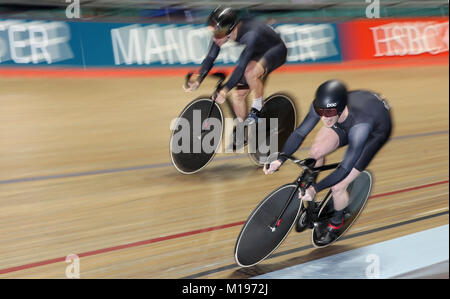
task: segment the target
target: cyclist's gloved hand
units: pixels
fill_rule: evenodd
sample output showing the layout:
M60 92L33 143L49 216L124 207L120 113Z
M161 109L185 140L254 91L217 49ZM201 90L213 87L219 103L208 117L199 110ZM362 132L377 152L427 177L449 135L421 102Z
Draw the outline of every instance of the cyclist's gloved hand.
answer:
M302 196L301 192L299 192L299 199L301 199L305 201L312 201L314 198L316 194L316 192L313 186L309 186L305 191L305 194Z
M195 90L199 87L200 83L200 78L199 74L192 74L192 75L183 86L183 90L186 92L191 92Z
M223 88L219 90L214 92L213 96L212 96L215 101L220 104L223 104L226 100L227 90L224 88Z
M263 169L264 173L267 174L271 174L278 170L282 163L280 160L276 160L272 162L271 162L269 166L269 167L266 168L266 164L265 167Z

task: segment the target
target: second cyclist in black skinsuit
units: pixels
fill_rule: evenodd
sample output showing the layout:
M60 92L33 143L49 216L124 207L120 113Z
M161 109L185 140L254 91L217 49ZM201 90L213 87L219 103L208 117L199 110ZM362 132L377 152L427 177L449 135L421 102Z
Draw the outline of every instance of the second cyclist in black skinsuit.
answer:
M273 28L268 25L256 20L247 18L239 19L234 11L230 8L220 7L213 11L208 19L208 27L213 33L213 41L207 55L203 61L197 77L187 84L190 87L185 90L190 91L198 87L201 82L211 70L215 61L219 54L222 45L230 39L244 46L236 67L228 80L223 87L218 93L216 100L219 104L224 102L227 93L235 87L233 94L233 107L238 120L250 123L257 122L262 106L262 101L264 85L265 80L268 74L285 63L287 56L287 49L283 41ZM246 99L250 91L253 91L254 98L250 112L247 115L247 108Z

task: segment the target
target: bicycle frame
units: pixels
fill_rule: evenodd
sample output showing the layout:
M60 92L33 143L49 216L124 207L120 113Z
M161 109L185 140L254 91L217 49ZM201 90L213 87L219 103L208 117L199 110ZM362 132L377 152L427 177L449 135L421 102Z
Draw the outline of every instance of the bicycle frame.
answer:
M306 190L311 184L315 182L315 178L319 172L334 169L338 167L340 163L336 163L325 165L315 168L314 167L316 160L309 158L303 160L299 160L292 156L290 156L280 153L278 157L283 157L289 159L300 167L304 169L300 175L293 183L297 186L292 192L283 209L279 215L273 223L268 227L274 232L278 226L279 227L282 221L281 219L283 216L287 208L293 199L299 189L303 197ZM316 202L313 200L311 200L306 209L307 217L308 221L315 222L317 219L316 206ZM325 198L327 198L331 194L331 190L329 190Z

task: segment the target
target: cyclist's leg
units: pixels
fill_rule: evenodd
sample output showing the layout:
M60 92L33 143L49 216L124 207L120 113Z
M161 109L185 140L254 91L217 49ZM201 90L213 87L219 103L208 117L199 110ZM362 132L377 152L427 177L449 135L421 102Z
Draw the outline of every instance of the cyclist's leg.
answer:
M233 108L238 119L241 121L245 120L247 116L247 100L246 102L247 97L250 92L251 88L249 82L248 84L247 78L248 74L252 73L257 63L257 60L251 60L247 66L244 75L240 80L236 87L233 91Z
M359 158L356 163L354 167L346 178L331 188L333 195L333 200L334 206L336 211L343 211L347 206L349 202L349 195L347 191L348 185L355 180L358 176L368 165L380 148L384 145L388 138L390 131L386 134L377 135L370 139L364 147ZM332 222L337 223L340 216L339 213L335 213L334 218Z
M263 104L263 95L265 76L265 68L261 63L259 58L255 57L256 60L250 61L248 65L244 74L244 78L248 84L252 92L253 96L253 100L250 112L247 116L248 122L257 121L260 116L259 111L261 111Z
M347 189L350 183L354 181L362 171L366 168L370 161L381 146L379 140L374 138L367 143L362 152L360 157L353 168L348 176L343 180L331 188L333 197L333 201L335 212L331 220L330 220L332 224L337 226L342 223L344 210L349 204L349 195Z
M363 149L359 158L356 162L354 168L362 172L369 164L377 153L384 145L388 140L391 134L391 130L392 128L390 116L388 111L383 115L381 116L382 124L383 124L382 128L372 134L372 138L369 139Z
M253 60L251 61L250 61L246 68L244 75L247 82L252 92L255 99L260 98L262 98L263 94L264 82L263 78L264 76L266 71L264 66L261 60L257 61Z
M361 172L361 171L355 168L353 168L348 176L343 180L331 188L333 197L334 209L337 211L343 211L347 206L349 202L349 195L347 191L347 189L348 185L356 179ZM334 219L340 221L340 219ZM335 221L335 224L337 224L337 221Z
M239 121L241 121L245 120L247 113L247 104L246 100L248 95L250 91L248 85L246 84L239 83L233 91L232 95L233 97L233 108L236 115Z
M319 167L324 164L325 156L333 152L339 147L343 146L347 144L347 139L345 133L342 129L336 128L332 128L322 127L317 134L314 141L309 154L309 158L312 158L316 160L315 167Z
M256 56L254 58L248 65L245 72L244 76L249 85L254 97L252 107L258 110L261 110L264 87L268 74L282 65L286 62L287 53L287 49L283 43L282 43L275 46L270 49L260 57Z
M316 232L320 235L317 240L316 239L317 244L324 246L329 244L335 240L338 236L338 232L340 228L344 225L344 214L345 208L348 204L349 200L348 194L346 190L348 185L360 174L360 171L354 168L353 168L349 175L342 181L334 186L332 188L334 210L333 214L329 220L325 223L321 224Z

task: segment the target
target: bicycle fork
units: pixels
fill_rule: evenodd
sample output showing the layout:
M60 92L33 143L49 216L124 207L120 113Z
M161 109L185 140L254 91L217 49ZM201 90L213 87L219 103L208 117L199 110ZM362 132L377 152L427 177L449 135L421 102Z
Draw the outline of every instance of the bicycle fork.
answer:
M292 200L297 191L300 189L302 196L305 194L305 190L309 187L314 180L315 180L316 174L305 171L304 171L300 177L296 180L296 187L292 192L289 197L281 212L274 222L270 225L269 226L269 227L273 233L276 229L276 228L280 226L282 222L282 218L285 212ZM314 209L316 205L312 204L307 205L312 207L309 209Z
M305 170L299 177L295 182L297 187L293 190L290 196L279 215L276 219L269 227L273 233L279 225L280 226L282 222L282 218L285 212L292 200L297 191L300 189L302 196L305 194L305 190L314 182L316 178L318 173L314 172L307 171ZM316 205L313 199L308 205L307 210L308 221L315 221L317 217L313 217L316 215Z
M276 219L269 227L273 233L276 229L276 228L280 226L282 222L282 218L287 208L291 202L294 196L299 188L299 186L297 186L292 192L290 195L290 196L282 210L278 217Z

